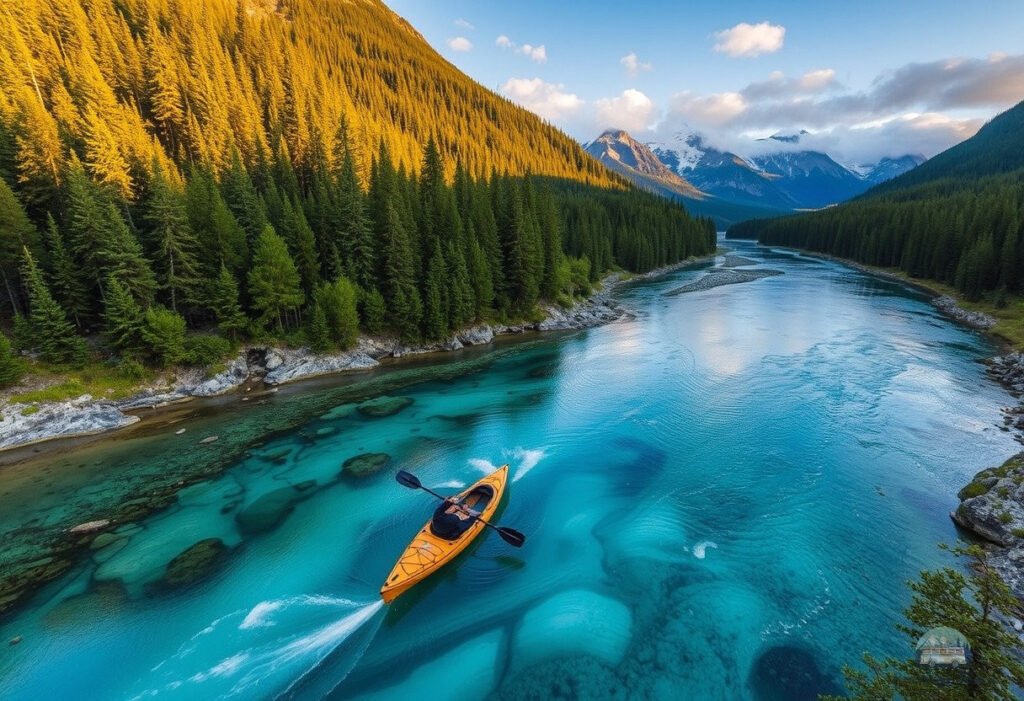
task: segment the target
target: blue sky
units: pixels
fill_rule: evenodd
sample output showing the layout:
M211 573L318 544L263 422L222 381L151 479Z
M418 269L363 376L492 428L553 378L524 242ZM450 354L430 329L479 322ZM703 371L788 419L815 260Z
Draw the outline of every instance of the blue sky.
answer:
M986 0L982 12L977 3L940 1L782 2L568 2L529 0L385 0L389 6L412 23L443 56L484 85L525 105L581 140L590 140L607 127L622 127L644 140L669 141L677 132L700 132L718 146L749 153L755 137L807 128L814 144L852 163L908 152L934 153L971 134L989 117L1024 98L1024 1Z

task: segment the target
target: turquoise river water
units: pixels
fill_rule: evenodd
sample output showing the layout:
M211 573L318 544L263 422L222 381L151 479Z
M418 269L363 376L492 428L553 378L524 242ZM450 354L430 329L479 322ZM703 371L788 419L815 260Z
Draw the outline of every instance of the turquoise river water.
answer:
M99 517L128 497L138 499L153 480L180 479L186 484L167 508L119 527L0 626L0 699L198 699L202 698L461 699L741 699L798 701L841 688L840 667L863 653L912 654L893 628L908 597L904 583L921 569L950 562L935 545L958 537L948 517L958 489L978 470L1002 462L1016 445L998 426L1007 394L986 379L979 360L995 351L984 338L948 322L918 293L840 265L747 243L729 242L741 254L784 275L675 296L663 293L705 275L703 264L619 292L635 316L603 327L391 365L372 372L292 386L242 402L240 395L179 409L109 439L19 462L0 471L0 551L31 547L33 535L74 518ZM497 520L526 533L527 545L516 551L490 532L440 575L385 608L376 592L395 559L435 507L430 496L401 488L391 477L400 466L446 494L505 462L512 467L507 503ZM196 542L219 538L214 564L188 586L168 585L167 564ZM341 464L362 453L387 453L392 463L376 474L356 478ZM355 406L380 394L413 400L392 417L369 417Z

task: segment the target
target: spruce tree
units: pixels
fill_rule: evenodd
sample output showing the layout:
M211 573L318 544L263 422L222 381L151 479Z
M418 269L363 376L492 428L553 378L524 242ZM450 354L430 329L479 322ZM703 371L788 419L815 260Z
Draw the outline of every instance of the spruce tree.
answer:
M86 349L83 340L75 334L74 328L67 318L63 310L53 298L31 253L27 247L23 249L23 260L22 277L25 284L29 305L28 319L31 336L31 344L44 361L55 363L79 363L85 361Z
M318 303L314 303L309 313L306 331L307 344L312 351L319 353L323 353L330 349L332 345L327 323L327 319L323 307Z
M137 355L143 347L143 336L144 312L127 286L114 276L109 276L104 292L104 324L103 335L110 346L124 355Z
M232 150L230 167L223 177L222 182L223 197L228 207L245 232L249 242L254 242L261 234L268 222L263 204L250 177L243 164L237 150Z
M208 280L217 275L222 264L237 275L242 273L248 262L249 253L246 234L227 205L217 186L213 175L207 168L195 167L191 172L185 191L185 205L190 227L196 236L198 248L198 259L203 273Z
M448 299L447 288L448 283L446 267L439 242L435 241L433 252L429 261L423 298L424 305L423 334L427 340L435 341L446 337L449 325Z
M323 310L329 335L332 342L342 348L348 348L356 342L358 335L359 320L357 308L357 292L355 287L347 278L340 278L332 283L325 283L318 288L316 296L316 305Z
M151 307L145 312L141 331L141 335L146 344L148 353L160 367L167 367L181 362L185 357L185 340L186 324L184 318L174 311L161 307Z
M164 292L173 311L177 311L179 304L192 305L196 302L195 293L199 280L199 265L196 258L197 242L194 234L190 227L183 194L174 189L167 180L158 161L154 161L150 189L145 208L145 218L150 227L147 237L149 253L154 262L160 289Z
M6 181L0 178L0 278L9 301L14 312L22 311L22 300L19 292L20 280L19 270L23 257L23 249L27 248L37 258L41 251L39 233L26 214L24 209Z
M239 303L239 287L236 279L226 265L222 264L218 275L213 283L210 301L210 306L217 321L218 328L223 335L235 340L240 332L245 330L248 324L247 319Z
M265 325L272 322L279 331L283 330L285 323L285 315L303 303L304 299L300 284L299 274L288 252L286 244L268 224L254 246L252 266L249 275L249 291L253 308L260 313L259 321Z
M24 368L21 362L14 352L11 343L5 334L0 333L0 388L4 388L9 387L18 383L24 374Z
M80 276L80 271L76 269L75 264L67 250L63 237L52 216L47 214L47 225L44 234L50 258L52 275L52 285L55 295L78 327L82 329L90 314L90 303L87 289Z
M377 335L382 334L385 328L387 309L383 296L375 287L362 293L360 310L362 326L368 334Z

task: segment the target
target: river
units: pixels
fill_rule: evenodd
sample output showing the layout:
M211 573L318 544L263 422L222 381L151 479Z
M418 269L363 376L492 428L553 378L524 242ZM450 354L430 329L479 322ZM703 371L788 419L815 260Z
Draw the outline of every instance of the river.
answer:
M979 469L1000 463L1018 447L999 427L1007 393L986 379L980 360L995 351L986 338L948 322L920 293L835 263L730 240L737 253L783 275L672 296L664 294L705 275L706 264L623 289L618 297L636 316L592 330L462 352L180 409L101 441L29 459L0 470L0 558L15 559L70 517L103 517L149 488L171 495L165 509L120 528L0 625L0 642L21 635L18 645L0 647L0 697L7 699L261 698L418 699L442 694L461 699L806 699L841 688L841 664L857 662L863 653L912 655L893 627L909 597L904 581L951 558L935 546L958 537L948 517L957 491ZM375 594L396 557L430 514L434 501L393 482L398 465L448 493L506 462L512 467L507 505L496 520L526 533L526 546L516 551L490 532L443 573L384 608ZM201 540L211 544L200 581L184 585L167 575L167 564ZM377 474L357 478L341 469L345 460L365 453L386 453L392 462ZM369 416L356 405L381 394L413 400L391 417Z

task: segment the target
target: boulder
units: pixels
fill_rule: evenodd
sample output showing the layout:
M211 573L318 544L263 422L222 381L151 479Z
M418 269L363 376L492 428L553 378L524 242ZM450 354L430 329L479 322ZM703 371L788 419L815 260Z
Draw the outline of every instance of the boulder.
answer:
M203 397L220 395L232 390L243 384L249 378L249 369L245 354L244 353L229 363L226 369L192 387L187 390L192 396Z
M407 397L398 397L380 396L362 403L356 409L365 416L373 418L381 418L395 415L414 403L414 399Z
M264 494L238 512L235 517L238 525L243 534L253 534L271 531L279 525L291 512L296 504L309 494L316 482L308 481L299 485L283 487Z
M385 468L391 461L391 456L386 453L364 453L345 460L343 464L343 475L347 474L357 477L365 477L373 474Z
M103 529L110 525L111 521L108 519L100 519L79 524L69 529L68 533L75 534L83 534L92 533Z
M219 440L219 436L209 436L204 438L199 441L200 444L207 444L212 443Z
M463 344L468 346L477 345L484 345L492 343L494 338L494 331L491 326L485 324L469 327L458 334L458 339Z
M218 568L228 550L227 546L218 538L209 538L200 541L191 546L170 561L161 580L162 584L175 588L190 585L205 578Z

